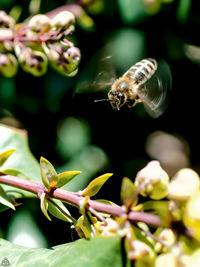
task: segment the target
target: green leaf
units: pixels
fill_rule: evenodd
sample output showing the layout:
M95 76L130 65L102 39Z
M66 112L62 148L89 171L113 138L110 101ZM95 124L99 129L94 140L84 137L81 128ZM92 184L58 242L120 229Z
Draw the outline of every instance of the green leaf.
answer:
M5 192L2 186L0 186L0 203L14 210L15 210L15 206L14 206Z
M58 181L56 187L59 188L63 186L69 182L77 175L83 173L80 171L66 171L68 172L63 172L57 175Z
M7 169L15 169L19 171L15 173L19 176L19 172L23 173L22 178L26 177L33 181L40 182L41 178L39 164L33 156L28 146L28 142L27 138L26 131L22 130L16 130L8 127L0 123L0 153L8 150L15 149L15 153L3 164L4 172L6 168ZM12 186L3 185L4 191L10 190L9 194L13 194L11 195L15 198L28 197L32 197L35 195L27 191L16 188L10 187Z
M179 0L178 6L177 9L177 17L178 21L180 21L182 23L186 23L187 20L190 12L191 4L191 0Z
M26 179L30 179L26 176L20 171L16 169L6 169L4 170L0 170L2 171L0 172L5 174L14 176Z
M7 240L16 244L28 247L35 248L49 247L46 238L43 233L33 215L32 212L33 212L30 207L29 211L26 206L25 208L24 206L17 209L10 219L7 225L7 231L6 238ZM32 202L34 201L30 200L26 202L30 204L34 203ZM1 261L1 256L0 258L0 263Z
M90 183L86 188L86 189L83 190L82 195L85 196L91 196L89 197L93 196L98 193L98 192L106 181L113 175L112 173L109 173L105 174L96 178L92 181Z
M48 211L48 202L46 198L46 194L44 193L43 192L40 196L40 206L43 213L48 220L51 221L51 219L48 214L47 209Z
M0 154L0 167L3 165L12 154L15 150L16 149L12 149L8 150Z
M57 218L62 220L65 221L72 223L73 221L71 216L68 210L65 206L60 200L52 199L50 200L52 201L48 201L48 209L49 213L50 213ZM75 219L74 220L75 222Z
M129 178L125 177L124 179L123 177L121 189L121 195L120 193L122 203L127 207L131 207L129 206L132 205L134 195L136 192L136 188L134 184Z
M49 190L57 185L58 179L57 174L52 164L46 159L42 157L40 159L40 164L41 174L42 180L46 188Z
M63 267L65 266L70 267L78 266L79 267L98 267L107 266L122 267L124 262L121 251L121 242L120 238L114 237L100 237L89 240L81 239L74 242L69 243L60 245L52 248L53 249L38 249L26 248L21 246L15 245L7 241L0 239L0 263L5 256L10 264L10 266L36 267L40 266L45 267L54 267L58 266Z

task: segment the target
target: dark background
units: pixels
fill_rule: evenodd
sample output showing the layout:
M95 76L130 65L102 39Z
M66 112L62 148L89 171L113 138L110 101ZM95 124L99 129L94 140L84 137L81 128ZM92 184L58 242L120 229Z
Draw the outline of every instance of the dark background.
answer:
M199 89L200 66L198 57L194 61L186 56L185 45L190 44L200 46L200 15L198 7L198 1L169 1L150 13L147 12L148 8L141 5L141 1L117 1L105 1L104 9L95 15L86 10L87 14L93 19L95 25L94 29L87 29L80 24L76 26L75 36L77 44L81 51L82 57L78 74L72 78L65 77L51 69L41 78L37 78L20 70L14 79L7 79L0 76L0 102L1 108L8 110L21 124L28 132L30 149L38 160L42 155L58 168L62 169L71 159L69 154L65 155L57 148L59 126L66 119L70 117L81 118L89 129L91 145L97 146L105 152L108 159L104 167L95 170L94 177L105 172L114 172L114 177L109 180L97 197L113 200L120 204L119 196L121 180L125 175L134 180L135 175L151 158L144 149L148 135L159 130L182 137L188 143L190 150L190 162L192 167L198 171L200 162L199 155ZM160 118L154 119L147 115L142 104L132 109L123 108L118 112L113 111L108 102L94 103L95 99L105 98L103 92L95 93L76 94L75 89L82 79L87 79L87 75L94 72L89 81L98 73L99 59L96 54L108 44L110 45L110 54L112 50L116 59L114 66L118 75L124 73L132 64L146 57L162 58L170 65L172 76L172 87L168 97L169 101L167 110ZM65 223L55 220L51 223L47 221L36 208L38 201L32 201L31 205L39 226L48 238L49 245L54 245L71 240L70 234L63 234L63 231L69 231ZM2 1L0 8L9 12L16 4L24 8L19 21L25 20L30 15L28 8L29 1ZM48 0L41 3L40 13L45 13L66 3L65 1ZM11 212L7 211L5 215L5 224L2 231L6 233L7 220L9 220ZM137 13L131 17L126 14L127 8ZM127 38L123 38L125 30L128 30ZM120 44L116 51L115 45L118 41ZM29 201L24 205L29 207ZM184 6L184 2L189 4Z

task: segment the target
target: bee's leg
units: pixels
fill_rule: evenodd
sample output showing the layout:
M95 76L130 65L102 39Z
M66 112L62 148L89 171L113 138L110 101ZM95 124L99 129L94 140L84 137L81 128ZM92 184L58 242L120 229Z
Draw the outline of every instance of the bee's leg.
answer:
M126 103L129 108L130 108L134 107L137 103L136 99L132 100L129 99Z

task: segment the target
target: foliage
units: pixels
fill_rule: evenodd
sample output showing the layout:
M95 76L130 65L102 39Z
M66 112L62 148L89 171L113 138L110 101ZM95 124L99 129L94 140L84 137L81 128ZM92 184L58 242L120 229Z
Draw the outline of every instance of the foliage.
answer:
M11 217L8 228L6 219L2 218L0 229L0 236L9 239L14 243L18 240L23 240L23 245L27 245L26 240L35 248L22 247L0 239L0 265L5 266L38 266L75 266L157 266L196 266L200 260L199 202L200 196L198 171L199 167L199 134L196 125L187 116L200 112L194 108L198 98L194 89L191 102L188 96L189 88L195 88L198 81L199 48L194 36L198 36L197 10L191 0L120 0L116 1L90 0L69 1L58 8L54 0L47 1L32 0L18 6L12 1L1 1L0 6L0 103L1 122L0 129L0 211ZM146 57L163 58L171 65L173 80L172 100L165 114L156 121L147 117L141 104L130 110L124 110L114 113L107 103L94 103L92 101L102 97L101 86L111 84L116 78L114 71L120 76L136 62ZM71 230L81 239L66 244L55 246L53 240L60 232L65 242ZM40 210L48 220L40 222ZM27 132L21 128L28 129L30 149L28 143ZM190 158L190 148L193 144L192 151L192 162ZM58 72L48 70L49 65ZM36 201L33 206L26 201ZM91 89L96 93L93 100ZM41 232L48 231L46 238ZM51 249L44 248L49 242ZM76 25L76 36L72 35Z
M4 240L0 240L0 244L1 248L0 251L1 265L4 266L2 262L9 262L9 265L14 266L21 266L19 265L28 266L39 266L37 265L44 266L73 266L77 265L82 266L101 266L103 265L108 266L114 264L114 266L122 266L122 257L120 251L120 239L112 237L110 238L105 238L101 237L103 238L94 239L91 241L81 239L74 242L57 246L50 249L35 249L25 248L20 246L14 245Z
M106 200L102 202L90 200L90 197L96 195L103 185L112 174L104 174L93 180L84 190L77 192L66 191L59 188L70 182L75 176L80 174L80 171L70 171L58 174L52 164L42 156L40 162L41 177L42 183L24 179L21 175L17 174L20 178L16 177L14 172L7 173L6 169L2 169L0 176L0 182L7 185L17 187L16 192L12 194L7 186L1 186L0 191L0 198L1 204L9 208L15 209L16 201L22 188L33 193L40 199L40 207L44 215L51 221L50 214L61 220L71 224L81 238L91 239L95 241L85 241L84 248L88 252L84 255L92 266L97 260L100 265L104 263L108 265L112 257L114 261L118 260L118 265L122 267L122 260L116 259L117 254L122 256L119 252L121 244L120 237L124 242L125 248L129 260L135 261L135 264L141 266L160 266L161 263L170 259L178 264L182 264L186 261L193 263L194 259L198 258L199 240L199 213L198 209L200 180L198 174L194 171L190 169L181 169L169 182L169 178L167 174L161 167L158 161L152 161L145 167L137 173L134 183L129 179L125 177L122 182L121 193L121 199L123 206L119 206ZM15 265L24 263L24 255L28 253L26 257L30 264L29 257L34 253L36 253L32 264L38 264L37 253L41 253L41 250L24 249L10 244L2 240L3 248L0 255L4 255L3 260L13 261ZM58 246L55 250L57 256L63 249L70 250L70 256L56 257L53 262L51 256L54 252L43 249L43 258L47 254L46 264L58 264L61 260L62 264L72 264L71 259L75 257L78 262L81 260L74 256L78 254L83 255L81 242L77 241L72 244L73 251L70 248L70 244ZM15 150L15 144L14 148L1 153L0 157L2 164L2 168L14 156ZM86 254L91 253L97 255L95 251L99 246L103 246L107 250L109 245L111 250L109 258L102 256L102 248L100 254L97 258ZM63 202L70 204L77 207L82 215L77 219L73 218ZM9 253L11 247L18 254L17 250L20 249L21 257L17 258ZM153 201L140 201L139 195L153 199ZM15 133L17 131L1 126L3 130ZM19 148L20 155L24 158L24 150ZM195 254L190 254L191 247L195 248ZM20 133L16 133L23 139L26 137ZM148 225L154 226L151 230ZM115 235L115 239L109 238ZM103 241L107 245L102 245ZM87 244L92 247L87 248Z

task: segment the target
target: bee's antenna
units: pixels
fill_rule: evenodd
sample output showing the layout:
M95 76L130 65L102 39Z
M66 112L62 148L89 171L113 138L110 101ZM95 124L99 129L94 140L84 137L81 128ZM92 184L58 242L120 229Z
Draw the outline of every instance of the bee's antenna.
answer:
M99 102L110 101L110 99L97 99L99 100L94 100L94 102Z

